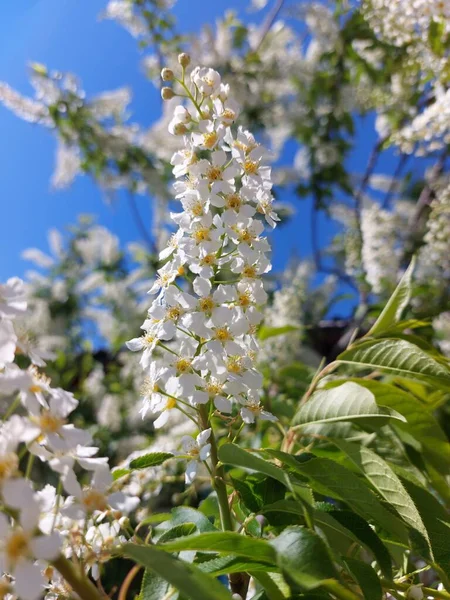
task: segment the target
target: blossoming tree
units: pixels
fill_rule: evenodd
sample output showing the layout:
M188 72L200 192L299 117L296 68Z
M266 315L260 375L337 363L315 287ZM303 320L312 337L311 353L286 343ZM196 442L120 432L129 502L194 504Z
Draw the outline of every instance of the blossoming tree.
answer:
M130 95L124 89L86 100L76 79L33 66L36 99L24 98L5 84L0 85L2 103L24 118L55 131L59 146L54 185L68 184L79 171L91 174L105 189L127 188L143 241L122 251L115 236L83 215L66 240L57 230L49 234L52 257L32 248L24 253L42 269L24 282L15 277L0 285L0 598L100 600L106 598L234 600L428 598L450 599L450 446L448 438L449 355L449 181L445 170L450 129L447 112L450 4L428 0L350 3L293 5L290 12L309 29L304 41L299 25L278 22L284 2L278 1L258 28L228 15L213 35L205 30L200 40L183 40L176 32L168 1L155 0L110 0L103 16L116 19L154 53L145 60L150 75L160 71L163 118L145 132L122 121ZM298 195L312 198L313 258L290 265L278 279L270 278L270 230L290 217L282 202L284 190L293 185ZM346 163L358 114L375 112L379 136L362 177L348 171ZM328 248L316 242L322 212L343 224ZM346 289L353 290L354 308L346 320L328 319L334 301ZM400 149L393 175L375 174L377 158L390 144ZM153 232L141 221L135 194L152 194ZM283 165L275 157L288 139L299 144L294 163ZM431 167L420 177L402 176L410 159L417 171L423 154Z

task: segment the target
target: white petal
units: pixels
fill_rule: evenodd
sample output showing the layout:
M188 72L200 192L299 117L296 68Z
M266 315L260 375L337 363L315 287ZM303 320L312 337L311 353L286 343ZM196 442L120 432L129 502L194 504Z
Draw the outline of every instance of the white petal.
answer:
M44 590L43 588L45 581L39 566L29 561L21 561L16 567L14 571L15 580L14 587L16 594L23 600L36 600L42 596Z
M58 556L61 545L61 539L58 532L54 532L47 536L37 536L31 541L30 545L35 558L47 560L53 560Z
M191 484L195 478L197 471L198 466L198 462L196 461L191 461L186 465L185 480L186 484Z

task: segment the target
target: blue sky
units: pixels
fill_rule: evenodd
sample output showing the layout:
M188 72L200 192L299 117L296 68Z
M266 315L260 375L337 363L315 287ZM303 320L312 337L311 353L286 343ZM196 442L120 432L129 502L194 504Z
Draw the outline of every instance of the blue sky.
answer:
M32 92L27 75L28 62L42 62L53 69L74 72L79 76L88 95L127 85L134 89L133 120L148 124L160 115L159 94L141 73L141 54L134 39L115 22L97 20L107 0L22 0L18 2L3 2L0 11L0 79L27 95ZM53 136L42 128L22 121L0 105L0 209L0 280L13 275L23 275L29 265L19 257L22 250L31 246L47 250L46 232L52 227L61 229L75 221L78 214L88 212L98 215L98 221L116 233L123 242L138 239L139 235L126 201L121 197L112 205L106 204L100 190L86 177L79 177L69 190L55 191L50 188L50 177L53 170L55 143ZM293 253L303 257L310 255L309 202L296 200L296 215L289 224L275 232L273 236L275 269L280 270ZM196 32L204 22L212 23L228 9L240 10L241 17L248 18L245 12L247 2L243 0L178 0L175 10L179 31ZM353 169L364 170L367 155L375 140L373 122L371 118L362 128L361 143L351 161ZM144 219L150 220L148 200L141 198L139 206ZM380 163L386 173L392 169L392 154L387 154ZM323 242L332 230L328 223L321 232ZM292 149L288 147L284 155L287 160L292 160Z

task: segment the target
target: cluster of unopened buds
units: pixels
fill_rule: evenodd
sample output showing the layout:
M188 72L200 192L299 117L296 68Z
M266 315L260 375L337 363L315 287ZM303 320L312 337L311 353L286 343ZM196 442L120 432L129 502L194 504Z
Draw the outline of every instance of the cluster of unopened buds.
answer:
M16 320L26 318L27 304L24 283L14 277L0 287L0 398L7 407L0 426L0 597L17 597L27 600L35 600L45 594L50 598L64 587L67 595L71 594L71 587L49 563L61 567L70 558L83 567L84 573L97 578L106 552L106 540L110 541L108 547L109 551L124 541L128 525L127 514L136 507L138 499L126 495L116 488L106 458L97 456L98 450L87 431L79 429L69 422L69 416L79 404L73 395L62 389L52 387L49 379L33 364L34 356L23 356ZM53 474L49 479L59 481L56 487L48 484L43 487L32 480L34 460L37 460Z
M172 70L162 69L162 79L175 87L162 87L162 99L180 98L169 126L169 132L180 138L180 149L172 157L176 199L180 200L182 211L170 214L178 229L160 255L161 267L149 293L155 296L143 326L144 334L128 342L130 350L142 351L141 363L147 378L143 393L144 402L142 411L159 415L154 424L157 429L169 421L172 411L180 410L198 426L200 433L197 443L189 442L185 449L192 459L185 479L190 482L196 469L195 463L204 460L209 454L201 449L209 437L210 418L214 415L229 423L253 423L256 418L275 420L274 416L264 410L261 400L262 375L254 368L258 347L256 332L262 318L261 309L267 298L261 277L271 269L269 257L270 246L263 234L266 221L273 228L278 220L273 208L271 172L264 149L249 132L234 126L240 110L230 95L229 85L222 83L219 73L209 68L196 67L186 76L190 61L188 54L180 54L181 75L177 78Z

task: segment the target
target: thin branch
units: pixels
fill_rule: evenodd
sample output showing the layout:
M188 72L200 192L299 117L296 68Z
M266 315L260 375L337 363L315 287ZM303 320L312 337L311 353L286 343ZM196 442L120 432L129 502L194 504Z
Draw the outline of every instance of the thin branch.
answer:
M411 232L413 233L417 230L420 220L425 209L431 202L433 198L433 187L444 168L448 152L447 147L445 149L432 169L430 176L420 195L416 205L416 210L410 222Z
M128 194L128 199L133 218L134 218L135 224L148 248L150 252L155 253L156 251L156 247L155 243L150 236L143 221L136 203L135 195L131 191Z
M284 0L277 0L277 1L270 13L267 16L261 28L261 33L258 41L256 45L253 49L253 52L257 52L260 48L266 36L270 30L282 7L284 3Z
M313 258L316 270L323 273L328 274L335 275L337 278L357 292L358 292L358 288L350 276L344 273L336 267L323 265L322 261L322 257L319 246L318 239L318 227L317 216L318 214L317 203L315 200L311 215L311 242Z
M405 154L401 154L400 159L394 172L392 176L392 180L382 203L382 208L387 210L390 206L390 203L395 190L396 182L407 163L411 155Z

